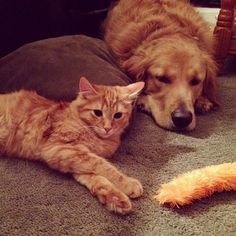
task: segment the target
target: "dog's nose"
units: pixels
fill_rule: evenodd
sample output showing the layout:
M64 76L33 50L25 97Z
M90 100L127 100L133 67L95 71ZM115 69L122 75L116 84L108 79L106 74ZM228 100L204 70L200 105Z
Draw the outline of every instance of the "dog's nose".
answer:
M171 113L171 117L174 124L177 128L182 128L180 129L187 127L192 121L193 116L191 112L186 110L182 108L179 108L177 109L173 112Z

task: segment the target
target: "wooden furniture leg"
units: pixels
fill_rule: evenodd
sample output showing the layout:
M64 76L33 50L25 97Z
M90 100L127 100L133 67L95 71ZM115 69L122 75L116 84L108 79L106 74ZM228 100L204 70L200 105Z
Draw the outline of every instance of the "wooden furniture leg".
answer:
M223 67L224 63L225 60L228 53L229 48L232 34L232 29L234 21L234 1L232 0L221 0L221 9L219 13L216 25L214 30L214 34L216 38L216 44L215 53L216 61L217 61L219 65L219 69Z

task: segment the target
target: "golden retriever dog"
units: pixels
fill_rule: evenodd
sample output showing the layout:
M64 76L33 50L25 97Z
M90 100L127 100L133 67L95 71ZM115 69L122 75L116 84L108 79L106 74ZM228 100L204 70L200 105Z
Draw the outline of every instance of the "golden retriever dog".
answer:
M114 2L108 12L108 15L104 23L104 38L113 51L116 55L121 66L134 80L145 80L145 87L143 93L140 97L138 103L143 109L151 113L157 124L164 128L172 130L191 130L195 128L196 124L195 111L206 112L218 106L215 95L216 86L215 82L216 70L217 68L213 58L213 53L214 41L212 32L209 26L188 2L183 0L119 0Z

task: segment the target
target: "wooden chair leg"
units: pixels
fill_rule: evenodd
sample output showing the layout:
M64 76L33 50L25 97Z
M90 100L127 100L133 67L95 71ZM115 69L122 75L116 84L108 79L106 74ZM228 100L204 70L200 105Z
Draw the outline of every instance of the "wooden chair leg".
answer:
M216 25L214 30L214 34L216 38L215 56L217 61L219 65L219 69L222 69L225 60L228 53L228 51L232 34L232 30L234 19L234 1L230 0L221 0L221 9L219 13Z

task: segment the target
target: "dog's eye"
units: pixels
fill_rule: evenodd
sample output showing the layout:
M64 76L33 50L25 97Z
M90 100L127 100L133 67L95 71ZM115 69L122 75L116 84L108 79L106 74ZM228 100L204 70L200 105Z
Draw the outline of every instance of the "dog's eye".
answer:
M193 78L190 82L191 87L192 86L195 86L199 84L199 83L202 81L196 78Z
M171 81L168 77L164 76L156 76L156 77L160 82L168 84L172 82Z
M101 117L103 115L102 111L98 109L94 109L93 111L94 113L97 117Z

